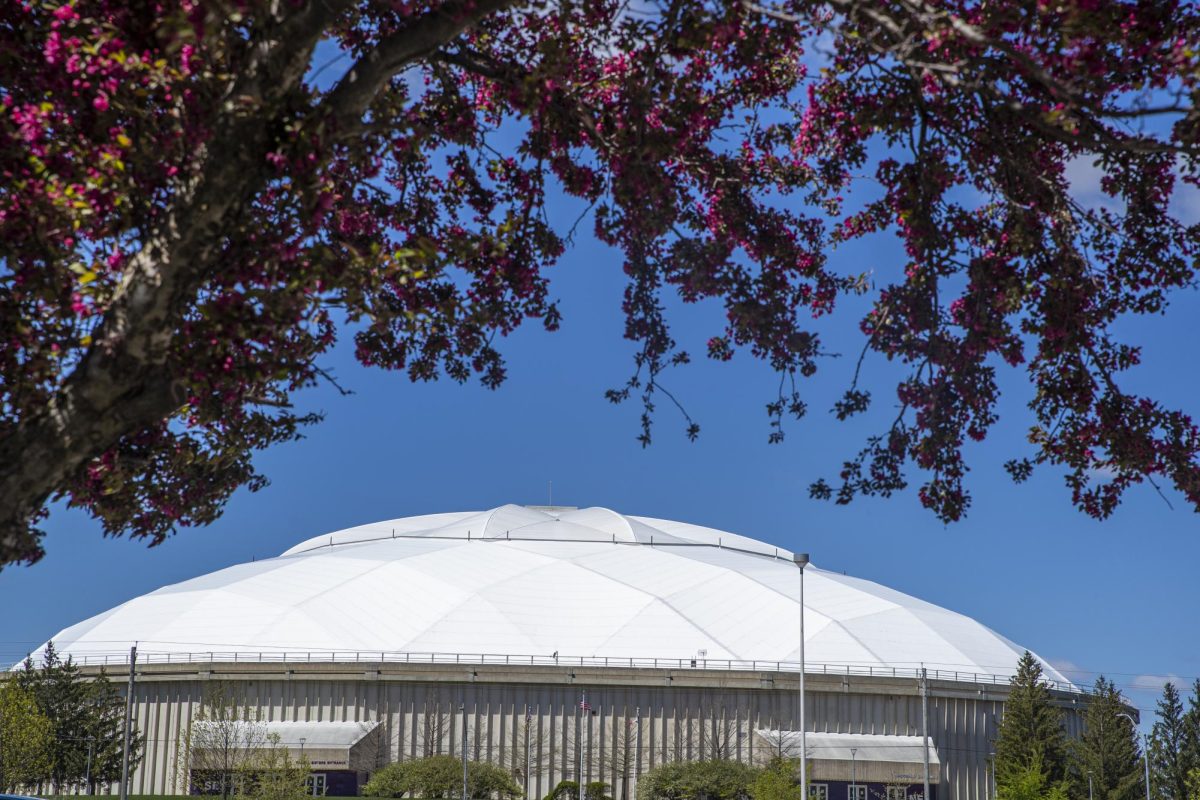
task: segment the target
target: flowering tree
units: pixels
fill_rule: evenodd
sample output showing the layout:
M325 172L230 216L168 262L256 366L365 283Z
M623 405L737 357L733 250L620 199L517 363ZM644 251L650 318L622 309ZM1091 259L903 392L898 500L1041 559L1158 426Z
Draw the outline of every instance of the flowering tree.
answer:
M561 254L570 232L552 229L542 206L556 192L586 201L597 236L624 256L626 336L638 344L634 377L609 397L642 401L645 443L661 372L690 358L672 339L663 294L723 303L727 322L707 343L707 356L723 361L744 348L781 373L781 393L768 404L774 440L785 418L805 413L797 380L814 375L824 353L811 318L831 313L842 293L873 292L873 310L861 321L865 348L908 366L888 422L831 484L818 480L812 494L841 501L899 490L912 463L926 474L919 497L941 520L958 520L969 504L962 450L995 422L997 368L1023 369L1037 390L1028 445L1008 466L1019 481L1039 463L1065 466L1074 503L1093 516L1109 515L1130 484L1163 479L1200 508L1197 429L1187 415L1121 390L1120 373L1139 361L1138 346L1116 340L1111 326L1125 315L1161 313L1174 290L1192 285L1197 231L1170 213L1176 183L1197 181L1197 11L1190 3L1123 0L781 0L777 2L433 0L20 0L0 10L0 563L32 562L42 554L37 522L57 495L98 517L107 531L159 541L177 526L210 522L236 487L263 484L249 462L252 451L292 437L313 418L292 411L288 395L325 377L316 362L348 319L362 363L406 370L413 379L504 380L497 339L528 319L554 330L560 317L547 291L546 270ZM874 235L899 236L906 256L867 275L839 274L826 257L839 242ZM1072 198L1064 171L1074 159L1093 161L1113 202L1089 209ZM866 410L872 395L856 378L834 410L841 418ZM334 41L348 66L314 63L319 42Z

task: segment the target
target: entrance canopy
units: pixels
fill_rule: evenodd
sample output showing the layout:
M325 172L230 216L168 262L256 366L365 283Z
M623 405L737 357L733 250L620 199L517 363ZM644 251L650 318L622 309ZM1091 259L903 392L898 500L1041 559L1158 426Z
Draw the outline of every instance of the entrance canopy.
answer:
M268 722L237 720L219 722L200 720L193 723L194 736L193 747L200 752L224 748L246 751L257 751L274 744L286 748L292 759L307 758L314 771L331 770L371 771L375 768L378 754L378 722ZM193 769L199 763L207 766L210 759L193 752Z
M278 736L279 745L286 747L292 757L298 758L302 755L307 757L314 770L329 769L351 769L368 770L374 768L374 753L367 753L371 748L375 738L372 734L378 729L379 722L264 722L268 735Z
M905 784L922 783L924 772L924 739L919 736L808 732L804 740L813 780L829 780ZM758 735L766 747L786 758L799 758L801 754L800 731L758 730ZM940 760L931 739L929 745L929 777L931 785L940 781Z

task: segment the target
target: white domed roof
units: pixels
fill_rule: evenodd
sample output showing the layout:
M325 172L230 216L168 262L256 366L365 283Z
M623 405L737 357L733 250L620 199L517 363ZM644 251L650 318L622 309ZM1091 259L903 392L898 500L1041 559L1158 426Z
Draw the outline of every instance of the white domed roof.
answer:
M428 515L371 524L309 539L276 558L238 565L154 591L58 633L53 640L61 652L87 662L118 656L137 641L141 660L205 660L352 659L502 661L545 663L601 659L649 666L653 660L699 660L713 668L787 669L799 660L798 571L789 552L742 536L678 522L621 515L606 509L531 508L508 505L490 511ZM1008 680L1023 649L971 619L876 584L809 566L805 573L807 671L911 673L921 665L970 680ZM1046 677L1068 688L1071 684L1046 664Z

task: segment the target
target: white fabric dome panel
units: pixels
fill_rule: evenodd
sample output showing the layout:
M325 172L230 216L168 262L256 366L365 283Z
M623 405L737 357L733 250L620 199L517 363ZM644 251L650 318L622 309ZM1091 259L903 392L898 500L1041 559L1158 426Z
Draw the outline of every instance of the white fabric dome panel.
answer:
M370 524L307 539L276 558L231 567L146 594L58 633L53 640L62 653L87 661L126 652L134 641L149 660L185 659L209 652L245 658L310 652L337 659L358 653L468 661L473 657L636 659L641 664L657 659L728 661L731 669L798 659L798 573L790 552L750 538L685 523L622 515L607 509L540 509L507 505L488 511L425 515ZM872 582L810 567L806 568L806 659L810 670L912 670L919 666L1000 680L1010 676L1022 649L974 620ZM1047 678L1071 686L1057 671L1045 664Z

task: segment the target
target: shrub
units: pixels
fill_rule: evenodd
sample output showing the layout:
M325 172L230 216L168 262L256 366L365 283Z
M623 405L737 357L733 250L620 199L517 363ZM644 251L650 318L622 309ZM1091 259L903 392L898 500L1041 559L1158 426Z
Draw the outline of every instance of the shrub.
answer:
M776 759L760 771L749 787L749 793L752 800L802 800L802 793L796 773L798 761Z
M397 798L406 796L426 800L437 798L460 798L462 790L462 761L446 754L390 764L376 772L363 788L363 796ZM523 795L523 790L506 771L492 764L481 762L468 762L468 791L471 798L494 800L515 800Z
M759 769L731 760L713 760L694 762L674 762L663 765L647 772L638 783L636 800L749 800L751 785L759 774Z
M579 784L575 781L563 780L553 788L543 800L575 800L579 797L578 790ZM610 787L607 783L600 781L592 781L585 786L585 795L584 800L613 800L607 793Z

